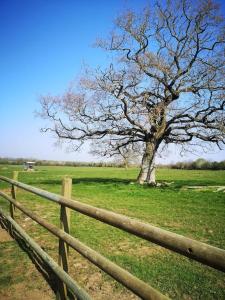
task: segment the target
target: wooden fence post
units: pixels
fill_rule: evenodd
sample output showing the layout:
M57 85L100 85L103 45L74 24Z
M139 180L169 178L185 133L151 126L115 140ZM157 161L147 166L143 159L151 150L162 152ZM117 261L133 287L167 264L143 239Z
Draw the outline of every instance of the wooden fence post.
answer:
M59 256L58 260L59 266L61 266L62 267L64 271L68 272L68 255L69 251L68 246L63 240L59 239ZM70 232L70 209L66 207L63 205L61 205L60 210L60 228L69 234ZM68 177L64 177L62 181L62 196L66 197L67 198L71 198L72 190L72 179ZM61 282L59 284L59 289L58 293L57 298L58 299L62 300L67 299L67 289L65 284Z
M16 200L16 188L12 183L11 190L11 195L14 200ZM10 204L10 214L12 218L13 220L14 218L15 206L11 203ZM13 171L13 177L12 179L16 181L18 180L18 171Z

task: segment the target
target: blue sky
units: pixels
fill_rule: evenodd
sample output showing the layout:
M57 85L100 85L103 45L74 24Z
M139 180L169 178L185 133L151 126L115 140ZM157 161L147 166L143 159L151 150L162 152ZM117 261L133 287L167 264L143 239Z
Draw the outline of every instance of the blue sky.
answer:
M43 121L34 117L34 111L38 109L38 95L47 93L56 94L61 93L79 73L84 62L93 65L101 65L105 63L104 56L101 51L91 46L99 35L105 37L112 27L113 19L126 7L137 8L141 7L147 2L143 0L129 0L125 1L119 0L104 1L48 0L0 0L0 66L1 76L0 85L1 89L0 108L1 115L0 120L0 157L30 157L40 159L69 160L89 161L95 159L88 154L88 146L84 147L80 153L67 153L64 148L54 148L54 140L48 135L40 134L40 128ZM181 159L176 148L171 149L165 161L169 162ZM216 153L205 155L207 159L218 160L225 159L225 151L216 151ZM196 157L189 154L183 160Z

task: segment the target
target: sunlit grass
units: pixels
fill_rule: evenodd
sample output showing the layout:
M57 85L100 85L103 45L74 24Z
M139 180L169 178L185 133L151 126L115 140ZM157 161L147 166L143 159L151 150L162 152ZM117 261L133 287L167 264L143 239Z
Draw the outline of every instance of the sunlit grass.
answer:
M56 193L61 193L61 181L64 176L70 176L73 180L72 198L99 207L104 208L136 218L160 227L225 249L225 193L213 190L191 190L182 188L188 186L217 186L225 185L225 171L202 171L158 169L157 176L159 182L174 182L168 187L154 188L136 185L135 180L138 173L138 169L101 168L71 167L39 167L36 172L19 172L19 180L37 187ZM127 269L138 277L175 299L225 299L225 279L222 273L147 242L73 211L71 221L71 234L93 248ZM26 192L19 190L18 199L28 207L54 224L58 224L59 214L59 208L56 204ZM53 256L57 257L57 240L53 238L43 229L30 220L25 222L28 231L35 239L44 244L46 248ZM0 174L11 178L13 170L19 170L23 167L15 166L8 166L4 170L0 165ZM4 200L0 199L0 206L9 209ZM24 217L17 212L17 217L20 222L24 222ZM7 184L1 184L1 188L6 188ZM16 256L12 260L16 265ZM47 242L43 241L47 238Z

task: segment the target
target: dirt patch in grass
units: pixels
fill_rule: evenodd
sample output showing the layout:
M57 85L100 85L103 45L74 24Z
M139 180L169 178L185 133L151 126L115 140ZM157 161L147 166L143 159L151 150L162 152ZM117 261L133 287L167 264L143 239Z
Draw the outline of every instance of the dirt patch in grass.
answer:
M0 190L2 191L1 192L5 193L6 194L10 194L11 192L11 188L4 188Z
M17 284L16 284L5 290L1 290L0 293L0 299L9 300L19 300L24 299L41 300L39 299L46 300L53 300L54 298L54 296L49 294L49 291L47 290L42 290L36 289L32 290L28 290L25 282Z
M166 249L156 245L148 245L142 242L138 243L140 244L135 244L129 241L130 240L124 240L126 241L119 242L116 246L111 248L111 252L113 250L115 255L116 254L127 253L127 254L135 256L142 257L150 256L161 253L165 253L167 251Z
M154 255L161 253L166 253L164 252L168 251L160 247L156 246L151 247L145 246L143 246L138 249L138 250L131 254L135 255L135 254L140 257L144 257Z
M9 242L7 241L12 241L13 240L12 237L8 234L6 230L0 228L0 243Z
M114 284L110 281L106 280L105 276L103 276L102 272L98 271L89 275L86 281L85 288L91 296L93 299L100 300L104 299L115 300L119 299L122 300L130 299L134 300L141 299L128 291L123 289L121 290L116 289Z

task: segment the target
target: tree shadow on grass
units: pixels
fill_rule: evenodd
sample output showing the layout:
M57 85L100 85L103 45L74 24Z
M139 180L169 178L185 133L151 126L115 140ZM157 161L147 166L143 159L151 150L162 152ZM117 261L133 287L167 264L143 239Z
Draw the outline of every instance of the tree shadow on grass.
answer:
M157 187L150 185L146 184L142 185L138 184L136 180L129 179L113 178L91 177L79 177L75 178L72 178L72 183L73 185L77 185L96 186L119 186L125 186L134 185L141 188L146 189L169 189L178 190L183 187L185 186L194 185L203 185L204 182L200 182L192 180L193 181L182 180L178 180L174 181L171 185L164 185L165 180L158 180L157 183L161 184L161 185ZM60 185L62 184L62 180L58 179L47 179L38 182L39 184L48 185Z
M104 185L111 184L127 185L129 184L133 181L129 179L113 178L107 178L95 177L93 178L87 177L85 178L73 178L72 180L73 184L106 184Z
M91 177L87 177L81 178L83 177L79 177L77 178L72 178L72 181L73 185L76 184L99 184L109 185L114 184L123 185L127 185L131 183L136 181L129 179L111 178ZM39 181L40 184L53 185L60 185L62 182L62 180L48 179L49 180L45 180Z
M59 284L62 284L57 276L52 270L43 260L38 254L38 253L29 246L23 238L11 225L7 220L2 217L0 217L0 227L1 227L7 231L14 240L15 240L22 251L26 252L26 253L40 274L47 283L55 295L57 295L58 291ZM74 295L69 291L68 292L68 300L74 300L76 299Z
M166 180L168 179L160 180L156 180L159 184L158 188L147 184L141 185L138 184L135 179L125 178L95 177L72 177L72 185L84 185L89 186L87 185L99 186L124 186L133 185L138 186L141 188L148 189L179 190L184 187L193 186L206 186L215 185L215 183L210 180L202 179L191 179L193 180L188 179ZM38 181L38 184L49 185L62 185L62 179L50 179L52 178ZM32 181L28 183L32 186ZM37 184L37 182L34 183Z

